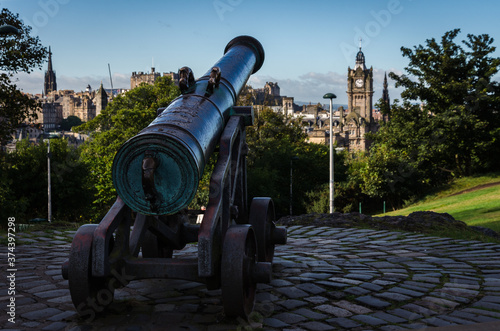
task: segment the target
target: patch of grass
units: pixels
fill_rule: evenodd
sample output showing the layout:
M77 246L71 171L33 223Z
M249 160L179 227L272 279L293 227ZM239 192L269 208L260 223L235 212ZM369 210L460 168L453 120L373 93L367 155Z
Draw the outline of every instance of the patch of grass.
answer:
M463 178L454 182L441 191L428 196L419 202L406 208L384 214L388 216L407 215L416 211L432 211L442 213L447 213L471 226L482 226L500 232L500 185L496 185L482 188L477 188L481 186L500 182L500 176L497 174L488 176ZM472 190L472 191L460 193L467 190ZM473 190L475 188L479 189Z
M478 186L500 182L500 173L490 173L488 174L459 178L451 182L436 189L428 194L421 202L425 202L429 200L434 200L438 198L442 198L465 191Z
M50 223L47 222L30 224L29 225L21 224L16 224L16 233L28 233L40 231L51 233L54 231L76 231L83 224L77 223L71 223L58 221L54 221ZM7 230L2 228L0 231L0 238L7 237Z
M48 232L59 231L63 232L64 231L76 231L83 223L82 224L78 223L71 223L58 221L54 221L50 223L46 222L47 223L40 223L34 224L31 228L30 226L29 230L25 232L45 231Z

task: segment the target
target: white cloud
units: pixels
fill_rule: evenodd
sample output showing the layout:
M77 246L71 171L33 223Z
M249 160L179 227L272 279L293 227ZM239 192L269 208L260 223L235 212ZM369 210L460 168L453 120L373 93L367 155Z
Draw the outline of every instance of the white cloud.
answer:
M300 75L296 78L281 79L276 77L259 75L254 75L250 77L249 84L256 88L262 88L266 82L278 82L282 96L294 97L296 102L327 103L323 95L330 92L336 94L335 104L347 104L347 72L342 74L334 72L321 73L319 72L308 72ZM89 83L93 89L97 89L102 81L105 88L110 88L109 75L99 76L70 77L62 75L57 77L57 87L61 90L65 89L77 91L84 91ZM17 81L16 83L24 92L33 93L41 93L43 89L44 74L40 70L29 74L21 73L16 76ZM378 68L374 68L374 103L378 101L382 95L383 81L385 73L394 72L399 75L403 73L400 70L390 69L386 71ZM114 88L130 88L130 74L118 73L113 73L112 77ZM401 88L395 89L393 81L388 78L389 92L391 100L400 99Z
M347 104L347 73L341 74L334 72L321 73L315 72L307 72L294 79L281 79L269 76L261 76L257 75L253 76L249 79L249 84L256 88L262 88L266 82L277 82L280 87L280 91L282 96L294 97L295 101L318 103L326 103L325 99L323 99L323 95L330 92L336 94L335 104ZM385 71L381 69L374 69L374 103L382 97L383 80ZM389 93L391 99L400 99L400 95L401 89L395 89L393 82L388 77ZM392 71L398 74L402 74L402 71L392 69L386 72L388 73Z
M56 76L57 86L58 90L73 90L77 92L85 90L88 84L94 89L98 89L102 81L104 88L111 88L109 76L98 76L70 77L63 75L60 76ZM44 82L44 73L37 71L30 74L22 73L15 76L13 80L22 91L33 94L42 93ZM130 88L130 74L116 73L112 73L113 87L115 88Z
M44 75L41 71L35 71L30 74L24 73L20 73L16 75L12 78L13 83L20 89L24 92L35 94L42 93L43 89Z
M294 97L295 101L318 103L319 102L323 103L326 101L322 98L325 93L332 92L336 94L338 98L335 103L347 103L347 97L343 95L346 88L346 77L336 73L322 73L308 72L295 79L283 79L267 76L261 76L257 75L250 78L249 83L255 88L260 88L264 86L266 82L277 82L280 87L280 91L282 96Z

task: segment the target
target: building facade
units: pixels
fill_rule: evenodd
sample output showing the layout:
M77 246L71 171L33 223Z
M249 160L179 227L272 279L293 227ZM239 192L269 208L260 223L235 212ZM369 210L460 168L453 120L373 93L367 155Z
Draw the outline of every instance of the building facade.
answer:
M109 101L109 94L104 90L102 82L98 90L92 90L90 85L87 86L86 91L78 92L71 90L57 90L56 75L52 63L52 53L49 47L49 52L48 67L44 79L44 89L42 95L37 94L31 97L41 102L41 108L37 110L37 119L34 123L43 125L44 130L58 130L62 120L74 115L79 118L84 122L91 120L101 113L106 107Z
M178 86L179 81L179 77L178 73L170 72L162 74L156 71L153 66L150 73L138 72L132 72L132 75L130 79L130 90L138 86L143 83L153 85L157 78L162 76L166 77L170 77L171 80Z

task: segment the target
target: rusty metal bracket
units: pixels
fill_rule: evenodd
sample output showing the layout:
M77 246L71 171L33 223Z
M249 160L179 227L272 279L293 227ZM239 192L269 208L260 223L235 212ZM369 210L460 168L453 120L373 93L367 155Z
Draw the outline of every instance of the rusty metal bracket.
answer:
M94 233L92 252L92 275L96 277L100 277L109 276L111 269L111 264L120 258L129 254L129 236L131 221L131 212L119 196L114 204L99 224ZM113 248L113 252L110 252L110 244L111 238L117 229L118 229L115 239L116 243ZM113 262L110 258L110 255L117 256Z
M200 229L198 237L199 277L212 277L217 274L220 263L220 256L222 243L225 233L231 222L231 212L232 206L237 206L238 216L237 223L247 223L248 208L247 203L246 180L246 163L244 151L245 140L244 119L239 116L232 116L229 121L221 137L219 158L211 178L209 202Z

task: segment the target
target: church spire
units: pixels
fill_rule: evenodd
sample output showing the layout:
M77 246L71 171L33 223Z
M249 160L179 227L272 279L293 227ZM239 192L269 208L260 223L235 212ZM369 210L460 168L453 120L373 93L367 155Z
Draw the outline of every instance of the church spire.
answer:
M57 91L56 76L55 71L53 71L52 64L52 54L50 46L49 45L48 62L48 68L46 72L45 71L44 90L44 95L47 96L50 92L55 91Z
M51 48L49 45L48 60L48 71L52 71L52 55Z
M387 78L387 74L385 72L384 78L383 89L383 93L382 97L383 101L387 103L389 106L390 102L388 88Z
M385 108L384 112L383 117L384 122L387 122L389 119L390 101L388 87L387 79L387 75L385 72L383 85L382 102L386 104L385 105L384 108Z

